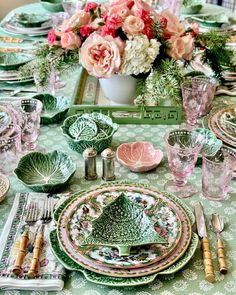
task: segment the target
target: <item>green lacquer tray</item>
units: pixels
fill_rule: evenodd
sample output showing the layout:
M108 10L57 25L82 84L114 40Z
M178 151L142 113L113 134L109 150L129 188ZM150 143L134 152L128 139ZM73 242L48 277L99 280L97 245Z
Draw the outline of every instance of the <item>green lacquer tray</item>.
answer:
M199 240L197 234L193 233L190 245L185 253L176 263L164 270L158 273L152 275L133 278L119 278L102 275L88 270L80 266L73 261L60 247L59 240L58 242L57 233L55 229L50 233L49 240L52 252L60 263L68 270L73 271L77 271L82 273L88 281L98 284L103 285L115 287L121 287L136 286L148 284L154 281L158 275L169 275L174 273L178 271L184 267L191 259L195 252L197 248Z
M86 71L81 68L80 72L80 76L77 83L73 97L73 105L70 110L70 115L88 113L99 112L112 118L113 122L119 124L148 124L155 125L159 124L172 125L179 124L182 119L182 107L166 106L112 106L108 105L104 100L104 96L101 92L98 80L94 77L88 75Z

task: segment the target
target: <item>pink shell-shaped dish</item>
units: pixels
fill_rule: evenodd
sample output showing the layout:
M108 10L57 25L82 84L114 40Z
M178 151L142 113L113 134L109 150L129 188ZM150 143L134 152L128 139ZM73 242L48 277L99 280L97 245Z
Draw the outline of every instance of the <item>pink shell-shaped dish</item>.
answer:
M140 141L141 142L127 143L121 144L118 148L116 153L117 159L123 166L134 172L145 172L153 169L156 168L161 161L163 157L163 154L161 150L157 149L154 148L152 144L148 142Z

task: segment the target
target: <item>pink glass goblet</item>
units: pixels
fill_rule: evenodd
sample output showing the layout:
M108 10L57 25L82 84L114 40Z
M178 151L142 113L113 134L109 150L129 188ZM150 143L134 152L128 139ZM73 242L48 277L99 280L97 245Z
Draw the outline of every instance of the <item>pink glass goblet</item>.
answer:
M16 167L21 154L21 128L18 126L14 124L10 124L4 132L0 134L0 173L7 176L11 174L13 174L12 173Z
M216 89L216 83L213 78L207 77L193 77L191 80L193 87L197 87L200 91L204 93L204 95L202 95L202 99L200 112L199 116L203 116L207 115L210 111L212 107L212 101L213 101Z
M195 185L187 182L187 181L193 170L197 160L199 152L200 152L204 143L204 138L201 134L197 134L190 130L174 130L165 135L164 139L165 139L167 153L168 163L171 171L174 177L174 179L170 181L166 182L164 187L166 191L170 192L181 198L186 198L191 196L197 192Z
M203 102L208 98L204 98L204 96L207 96L207 93L205 89L200 86L196 83L192 83L192 79L187 79L187 80L182 83L181 82L181 87L183 103L183 108L186 118L187 123L189 128L191 129L195 127L197 127L197 120L200 116L202 108Z
M224 200L227 196L234 169L235 169L236 165L236 152L229 148L225 147L221 147L221 148L214 157L207 157L203 154L202 177L202 190L203 196L208 199L216 201L220 201Z
M42 104L39 100L35 99L24 99L26 100L21 100L21 108L23 116L24 121L22 131L22 142L24 143L26 150L30 151L35 150L36 146L36 142L40 132L40 117L42 110Z
M76 0L63 0L62 4L65 12L69 14L69 16L71 16L75 14L77 10L83 9L82 8L83 4L84 6L84 1Z

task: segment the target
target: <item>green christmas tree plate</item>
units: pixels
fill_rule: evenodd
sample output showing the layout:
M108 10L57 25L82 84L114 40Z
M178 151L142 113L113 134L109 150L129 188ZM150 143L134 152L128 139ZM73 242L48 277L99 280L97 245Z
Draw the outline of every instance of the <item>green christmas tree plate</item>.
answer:
M100 245L114 247L118 248L120 256L130 256L130 251L132 246L138 246L152 244L162 244L167 243L166 239L162 237L155 231L153 222L151 220L145 213L143 207L134 201L130 200L123 192L120 196L106 206L99 217L92 221L92 233L83 241L82 246L91 245Z
M85 277L89 281L97 284L115 287L121 287L136 286L148 284L154 281L158 276L163 275L169 275L174 273L180 270L190 261L194 254L197 248L199 240L197 234L193 232L193 234L190 244L185 253L178 261L171 266L160 272L152 275L132 278L125 278L113 277L99 274L88 270L82 267L73 261L61 248L58 239L56 230L54 230L50 233L49 240L51 249L53 253L56 258L67 270L81 272Z
M79 265L94 272L110 276L121 277L135 277L152 274L160 271L177 261L185 252L191 240L192 230L192 223L194 223L194 216L187 206L180 200L173 196L139 184L116 183L112 183L75 195L65 202L55 211L54 218L57 225L57 233L60 246L69 257ZM155 231L162 237L166 239L167 244L154 244L131 248L131 255L124 257L120 256L116 248L105 246L82 246L83 242L92 232L92 221L98 218L104 208L118 198L123 192L132 201L143 207L147 215L155 225Z

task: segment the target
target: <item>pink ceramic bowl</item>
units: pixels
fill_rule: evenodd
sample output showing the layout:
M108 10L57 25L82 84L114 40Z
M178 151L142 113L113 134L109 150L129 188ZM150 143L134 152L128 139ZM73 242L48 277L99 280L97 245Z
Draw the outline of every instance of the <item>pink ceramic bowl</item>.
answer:
M156 168L161 161L163 157L163 154L161 150L157 149L154 148L152 144L148 142L140 141L141 142L127 143L121 144L118 148L116 154L118 162L122 164L125 167L134 172L145 172L153 169Z

